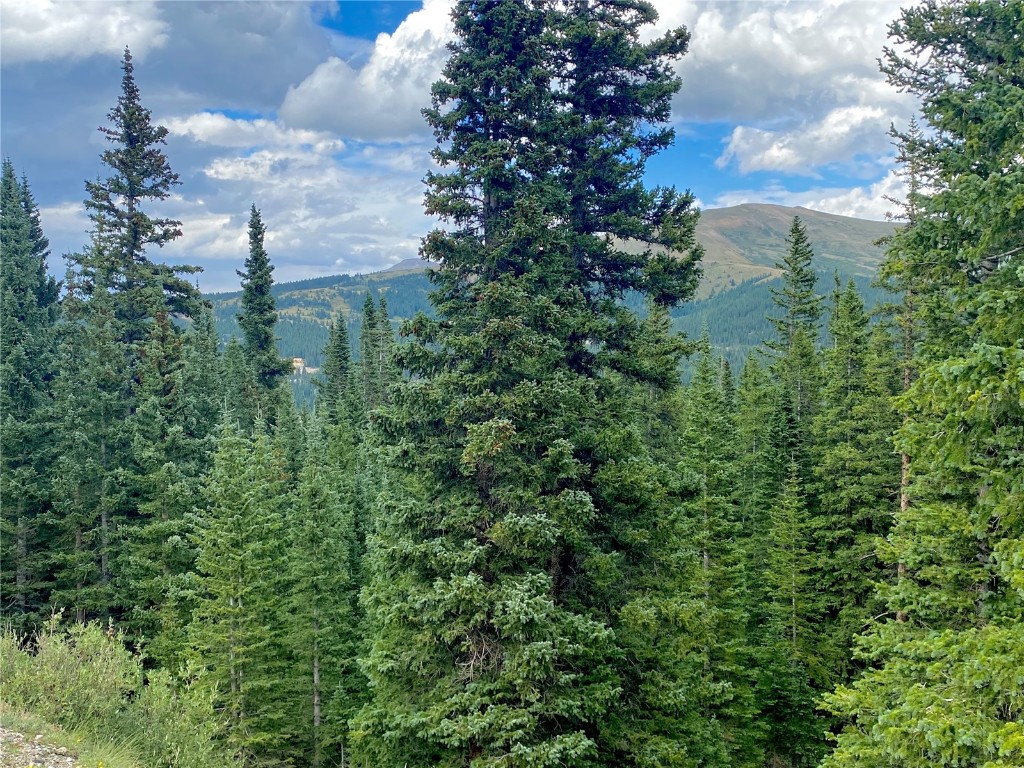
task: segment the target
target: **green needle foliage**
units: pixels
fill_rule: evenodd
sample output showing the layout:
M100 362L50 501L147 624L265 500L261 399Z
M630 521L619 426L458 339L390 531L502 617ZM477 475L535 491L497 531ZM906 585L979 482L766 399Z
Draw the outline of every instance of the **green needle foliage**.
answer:
M93 247L70 257L82 290L89 297L99 286L113 294L115 316L123 325L123 340L130 344L145 339L147 321L161 311L189 315L197 309L198 291L180 275L196 273L197 267L156 264L145 254L148 246L160 247L182 235L181 222L164 218L154 218L142 210L146 204L166 200L180 180L172 170L162 149L168 132L165 127L152 125L152 112L142 105L134 74L134 63L130 52L126 47L122 61L122 88L117 104L107 115L111 126L98 129L113 146L101 153L101 160L111 171L109 178L86 183L87 198L85 204L93 224Z
M907 54L887 49L883 68L892 82L919 96L926 129L906 137L915 141L913 160L930 187L914 203L917 214L893 239L889 272L914 288L913 318L925 331L917 377L899 402L907 418L897 435L897 446L909 460L909 487L882 555L900 571L897 581L882 591L891 613L862 636L858 652L868 668L861 677L827 697L824 703L845 722L827 766L980 766L1002 768L1024 763L1024 734L1021 697L1024 663L1024 517L1024 452L1024 352L1021 347L1024 269L1020 266L1024 184L1020 163L1020 119L1024 98L1021 78L1023 6L994 0L959 0L943 4L931 1L904 11L890 29L892 38Z
M284 510L289 501L284 487L285 473L267 435L260 431L251 440L226 427L219 437L217 453L204 490L206 501L193 517L192 543L196 550L196 606L188 632L191 655L201 685L207 687L226 720L226 744L248 765L260 756L282 759L288 755L290 736L299 726L292 665L285 635L287 627L287 552L284 540L285 527Z
M289 640L293 645L305 706L298 742L310 766L344 765L350 754L348 721L362 703L364 682L355 660L360 647L356 604L358 585L355 558L355 531L354 444L315 418L306 429L305 458L294 503L289 510L291 600Z
M38 620L48 595L46 552L48 533L44 524L49 494L49 467L52 460L51 424L52 386L56 363L57 282L47 276L48 242L40 229L39 214L26 181L17 181L12 163L4 159L0 184L0 497L3 501L0 534L0 588L4 596L0 609L4 619L23 632Z
M277 351L275 333L277 314L275 310L275 300L271 292L273 267L264 246L265 228L259 211L254 204L251 208L248 228L249 242L249 253L245 262L245 270L237 272L242 281L242 311L238 316L238 322L243 332L246 360L262 390L267 391L275 388L282 376L291 371L292 361L279 358Z
M365 663L372 697L357 719L362 752L381 765L504 766L659 764L685 755L689 736L676 716L685 684L677 635L678 523L665 489L670 477L645 450L629 390L632 379L667 388L675 379L679 345L663 339L671 365L649 366L638 352L652 341L639 319L617 301L630 289L666 306L689 296L697 279L692 198L669 190L645 191L640 181L645 159L672 140L664 122L677 85L670 63L685 51L688 36L681 30L643 44L640 31L656 17L648 3L601 4L537 2L458 3L453 13L457 39L426 116L439 141L434 155L442 169L428 176L427 210L451 226L428 235L423 253L443 265L435 275L437 320L418 317L403 330L413 341L399 348L398 362L413 378L394 389L392 405L380 410L380 427L390 445L391 471L369 543L370 582L364 593L373 637ZM615 237L675 246L685 258L621 252Z
M72 608L78 620L110 616L118 601L113 586L114 566L119 550L116 532L129 511L127 461L132 437L126 419L130 382L126 380L122 322L117 320L111 295L100 287L86 304L78 294L69 292L62 305L67 322L61 326L58 366L60 373L54 385L56 410L60 419L56 427L56 461L53 475L51 519L56 535L52 561L55 606ZM69 273L68 284L74 290L73 276Z
M837 286L829 328L833 343L824 353L823 379L820 408L813 421L815 486L820 510L815 522L821 582L829 613L822 645L830 659L826 666L834 672L828 687L849 679L853 638L876 616L885 612L875 593L875 583L886 576L876 552L895 512L900 470L899 459L889 439L900 422L893 401L899 387L899 371L890 334L882 327L872 334L860 295L851 281L841 293Z
M704 733L696 740L690 756L701 766L753 766L761 764L761 730L755 716L753 644L747 633L749 623L748 554L750 543L742 524L738 478L736 414L732 402L732 382L727 367L708 350L706 334L701 343L705 347L686 395L681 436L681 460L677 468L688 491L685 498L686 552L691 561L692 572L685 593L691 603L692 618L683 633L694 644L693 653L695 679L691 695L700 705L691 712L694 721L687 727Z

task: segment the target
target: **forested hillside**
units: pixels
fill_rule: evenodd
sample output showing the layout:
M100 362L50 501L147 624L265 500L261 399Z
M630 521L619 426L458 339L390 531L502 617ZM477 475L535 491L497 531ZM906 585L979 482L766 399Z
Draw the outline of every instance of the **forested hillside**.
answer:
M644 1L463 0L451 12L456 41L423 115L436 140L424 208L438 222L421 247L434 272L321 278L280 287L259 201L248 210L247 254L239 254L240 292L207 301L193 285L194 268L156 262L159 247L181 236L183 223L152 213L181 183L124 51L121 94L102 128L104 173L84 186L91 227L59 282L48 276L49 240L28 181L7 158L0 181L0 563L0 705L122 747L131 765L431 768L1019 768L1024 765L1024 87L1024 4L999 0L929 1L898 13L880 64L892 87L916 98L921 119L892 131L908 192L877 265L848 220L755 205L702 214L690 192L644 186L645 163L675 142L669 104L682 85L671 67L692 43L686 28L651 35L656 13ZM758 272L700 290L714 248ZM288 385L297 351L317 368L299 407ZM720 234L702 246L701 219Z
M776 265L786 254L788 229L795 215L802 219L815 249L815 268L823 285L831 285L836 273L843 280L853 278L870 309L887 300L888 293L872 284L884 251L878 241L892 234L895 225L773 205L744 205L702 212L695 236L704 249L701 265L703 276L694 300L670 309L674 329L696 340L706 327L712 344L735 366L769 337L772 329L766 318L771 308L770 289L777 286L782 271ZM346 319L350 335L358 335L361 323L360 311L366 292L385 297L395 326L421 312L434 313L428 297L431 289L425 262L406 260L392 269L367 275L344 275L277 284L273 288L279 316L277 331L279 352L284 356L304 358L310 367L320 367L329 323L338 312ZM208 295L213 306L218 334L224 342L238 333L236 318L240 293ZM642 314L645 310L640 294L628 294L624 299L629 307Z

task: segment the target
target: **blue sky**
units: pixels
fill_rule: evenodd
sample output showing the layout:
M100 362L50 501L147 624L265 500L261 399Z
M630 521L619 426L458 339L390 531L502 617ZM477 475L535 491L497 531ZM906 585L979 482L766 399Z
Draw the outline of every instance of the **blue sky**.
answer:
M183 220L185 236L152 257L202 265L201 286L208 290L232 289L246 252L247 209L255 201L268 225L267 245L279 280L378 269L416 255L420 240L434 223L422 214L422 177L430 166L431 137L419 114L446 57L451 0L307 2L200 2L0 0L0 138L2 149L33 186L53 248L51 271L62 272L61 255L88 242L83 182L105 172L98 158L105 145L97 129L118 97L120 51L131 46L143 101L170 131L166 153L183 182L160 212ZM888 86L877 68L887 25L900 11L893 0L653 0L662 16L652 36L683 23L692 34L690 53L676 67L684 86L672 105L678 143L649 163L648 182L691 189L705 208L757 201L799 206L878 219L890 208L884 196L901 194L886 127L907 121L914 103Z

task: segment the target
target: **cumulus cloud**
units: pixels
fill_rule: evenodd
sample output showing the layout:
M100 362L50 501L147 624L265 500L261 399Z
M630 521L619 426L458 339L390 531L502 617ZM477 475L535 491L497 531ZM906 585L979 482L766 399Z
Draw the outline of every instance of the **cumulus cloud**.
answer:
M318 152L337 152L344 149L344 143L330 134L310 130L287 128L278 121L261 118L252 119L234 118L219 113L203 112L184 117L172 117L162 121L171 134L187 137L195 141L220 147L248 148L259 147L309 147Z
M0 7L3 21L0 31L3 63L32 62L56 59L79 59L98 54L120 56L125 46L129 46L136 57L143 58L150 50L164 46L168 39L168 25L162 18L155 3L143 1L132 2L72 3L49 0L1 0Z
M426 130L419 111L429 104L430 85L438 78L447 56L445 44L452 36L450 0L424 0L423 8L409 15L392 34L379 34L367 61L359 68L333 55L322 63L303 81L289 90L279 111L280 116L287 124L310 129L333 131L343 136L364 140L388 140L401 139Z
M886 130L898 116L879 107L858 104L834 108L818 121L779 131L764 130L748 126L737 126L732 133L726 149L715 163L720 169L735 161L741 173L756 171L780 171L802 175L819 176L817 169L829 165L846 164L858 157L870 171L890 163L891 145Z
M901 122L912 113L913 101L888 86L878 70L877 59L886 40L888 22L899 14L899 0L831 0L827 2L740 2L729 0L654 0L661 16L654 34L682 24L691 31L691 49L676 67L684 83L672 106L677 122L722 122L735 124L717 167L735 166L741 173L770 170L816 177L823 168L844 165L847 172L873 174L892 163L886 130L891 122Z
M183 221L185 236L165 249L168 255L205 265L209 269L199 280L205 290L229 290L238 287L230 261L240 266L247 252L246 225L249 205L254 201L267 224L266 246L276 266L275 278L282 281L315 275L379 270L402 259L414 257L431 222L422 212L421 170L405 171L393 167L387 153L376 158L364 152L356 156L338 156L308 144L259 149L243 154L226 154L213 158L202 171L210 182L211 195L184 201L172 214Z
M428 130L420 115L447 56L452 0L428 0L389 34L366 41L342 39L319 24L323 7L299 2L219 3L71 2L0 0L3 5L4 147L33 181L55 252L85 243L89 224L81 207L81 179L105 173L96 160L105 143L95 129L116 99L119 77L115 60L127 42L136 54L148 54L136 72L145 102L172 132L167 151L184 184L165 212L183 221L185 235L159 257L206 265L203 288L237 287L234 269L245 258L247 210L253 201L263 210L278 281L341 271L373 270L414 254L432 222L422 213L423 175L430 166ZM724 144L699 149L710 188L697 191L715 206L757 200L879 219L888 208L881 196L898 190L895 176L883 177L892 159L885 128L910 112L910 102L885 84L875 61L902 0L654 0L662 14L659 30L686 23L692 34L691 51L677 66L685 84L672 105L682 144L690 127L694 136L725 136ZM776 185L717 195L740 174L776 172ZM844 189L832 180L834 173L875 180ZM7 78L9 62L19 76Z
M858 103L858 89L882 81L875 60L886 40L886 24L900 12L898 0L855 0L823 2L736 2L732 0L654 0L661 17L651 35L685 24L691 33L690 51L676 67L684 84L674 103L676 117L681 120L749 122L823 113L840 103Z

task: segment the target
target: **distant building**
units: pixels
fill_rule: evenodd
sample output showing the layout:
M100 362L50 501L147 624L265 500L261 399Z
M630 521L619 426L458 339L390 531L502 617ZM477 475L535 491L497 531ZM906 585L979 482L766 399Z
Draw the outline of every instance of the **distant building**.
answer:
M313 375L319 372L319 367L308 367L305 362L304 358L298 357L292 357L293 369L293 373L299 375Z

